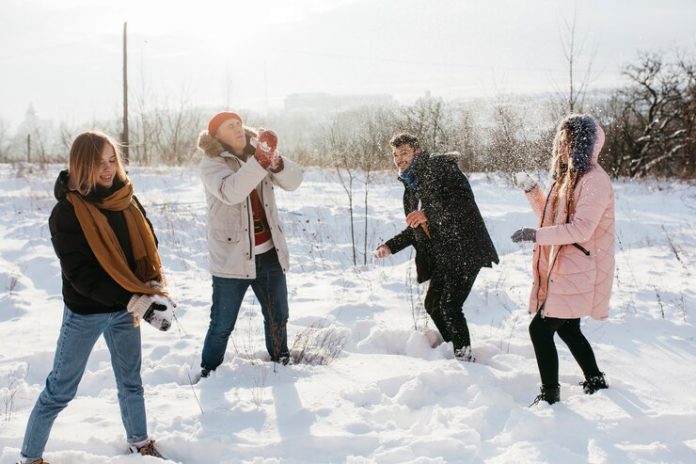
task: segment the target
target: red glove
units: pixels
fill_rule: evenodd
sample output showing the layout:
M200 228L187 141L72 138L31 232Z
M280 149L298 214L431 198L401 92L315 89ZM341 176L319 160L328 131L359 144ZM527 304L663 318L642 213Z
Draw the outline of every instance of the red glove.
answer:
M256 140L256 146L255 157L261 166L266 170L270 166L278 144L278 136L273 130L262 130L259 134Z

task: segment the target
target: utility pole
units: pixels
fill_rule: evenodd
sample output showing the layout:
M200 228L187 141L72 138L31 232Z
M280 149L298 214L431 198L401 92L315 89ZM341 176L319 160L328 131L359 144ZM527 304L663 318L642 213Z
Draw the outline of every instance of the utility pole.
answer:
M128 114L128 102L127 55L127 20L123 26L123 130L121 137L122 151L125 163L129 165L129 137Z

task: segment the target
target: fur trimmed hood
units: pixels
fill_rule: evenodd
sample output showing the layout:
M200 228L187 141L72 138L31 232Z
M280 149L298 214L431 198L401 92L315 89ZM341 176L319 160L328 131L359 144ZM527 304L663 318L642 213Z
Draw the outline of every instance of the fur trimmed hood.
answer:
M214 158L221 155L221 153L226 152L232 154L231 148L214 137L209 134L207 130L203 130L198 137L197 146L207 157ZM250 144L250 140L258 136L257 130L246 126L244 127L246 138L246 145L244 149L244 155L253 155L255 152L255 148Z
M591 116L582 114L573 114L563 119L558 127L557 133L560 137L561 129L571 127L576 134L575 139L570 148L571 167L579 174L582 174L588 171L592 166L598 162L598 157L604 143L604 133L601 128ZM555 159L557 155L557 143L554 143L553 154Z

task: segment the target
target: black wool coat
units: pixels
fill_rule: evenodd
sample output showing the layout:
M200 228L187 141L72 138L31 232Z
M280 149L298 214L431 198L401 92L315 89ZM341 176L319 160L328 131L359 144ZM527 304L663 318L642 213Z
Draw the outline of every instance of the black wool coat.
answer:
M427 218L431 237L428 238L421 227L415 229L408 226L401 232L386 242L393 254L411 245L415 247L416 255L417 279L419 283L429 280L434 273L457 273L466 275L499 262L499 258L475 200L473 192L466 177L458 168L453 158L447 155L433 155L423 152L414 159L414 175L416 182L415 188L410 187L400 178L405 187L403 198L404 213L407 215L420 207Z
M49 227L53 246L61 265L63 299L66 306L75 313L88 314L111 312L125 310L132 293L122 287L108 275L98 262L88 243L75 213L73 205L67 200L68 186L68 171L62 171L59 175L54 187L54 194L58 202L54 207L49 219ZM123 212L100 209L114 232L125 254L131 269L135 271L135 265L130 238ZM85 198L98 206L102 199L124 185L116 181L111 188L89 193ZM146 214L141 204L135 199L144 216ZM152 227L148 219L148 224Z

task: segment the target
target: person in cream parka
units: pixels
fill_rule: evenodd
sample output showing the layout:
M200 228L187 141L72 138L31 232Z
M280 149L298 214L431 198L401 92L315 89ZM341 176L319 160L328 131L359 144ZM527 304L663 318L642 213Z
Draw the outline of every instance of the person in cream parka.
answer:
M211 318L202 353L201 374L204 378L222 363L229 337L234 327L245 292L251 286L260 303L264 319L266 346L272 361L287 363L289 356L286 327L289 315L285 274L289 266L289 253L277 207L274 191L275 186L291 192L299 187L303 178L302 169L295 163L279 155L273 147L261 149L262 143L256 141L264 135L244 126L241 116L232 112L222 112L211 118L207 129L199 135L198 146L204 153L200 166L208 208L208 244L213 287Z

